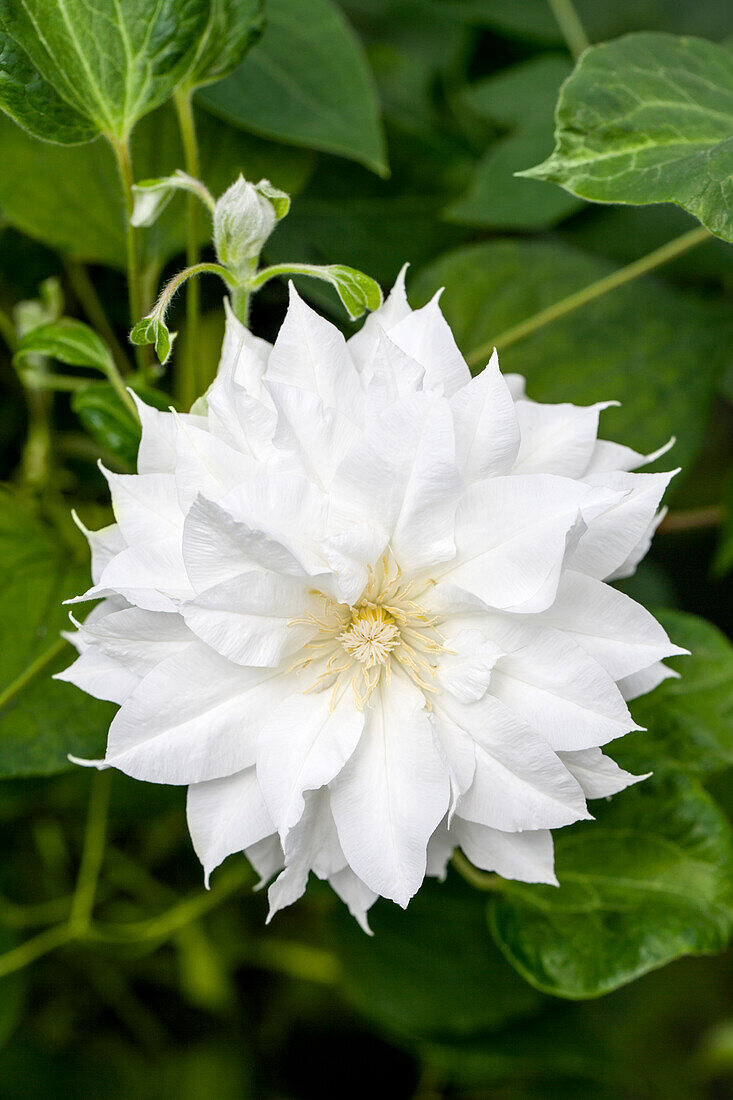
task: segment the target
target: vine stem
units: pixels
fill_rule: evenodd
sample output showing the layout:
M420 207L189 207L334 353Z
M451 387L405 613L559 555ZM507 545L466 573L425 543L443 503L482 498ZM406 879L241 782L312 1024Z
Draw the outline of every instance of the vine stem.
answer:
M547 0L572 57L576 60L590 44L572 0Z
M187 375L186 382L180 385L181 392L200 394L206 386L200 368L201 358L199 354L200 288L196 280L188 284L186 292L186 314L187 330L185 370ZM196 179L200 176L200 160L192 98L192 89L179 87L174 96L174 100L183 149L185 169L188 175ZM187 197L187 237L186 260L188 267L196 267L200 257L199 240L199 206L197 197L190 193Z
M125 219L128 287L131 322L133 326L143 317L142 288L139 260L137 231L131 220L134 205L133 178L129 142L110 139L116 159L122 186L125 205ZM141 370L145 369L145 355L143 347L136 347L136 363Z
M98 880L104 855L111 779L111 773L108 769L95 772L92 777L89 804L80 869L68 919L68 927L73 938L80 938L86 935L90 928Z
M68 644L65 639L60 637L57 641L41 654L17 677L0 693L0 710L41 671L62 652Z
M485 891L494 891L499 888L500 878L497 874L484 872L476 868L466 857L460 849L455 849L451 861L453 866L464 879L473 887Z
M495 338L484 343L467 354L466 361L471 366L476 366L484 362L495 346L501 351L547 325L615 289L669 262L685 252L712 237L706 228L699 226L670 241L647 255L556 302L523 321L509 328Z

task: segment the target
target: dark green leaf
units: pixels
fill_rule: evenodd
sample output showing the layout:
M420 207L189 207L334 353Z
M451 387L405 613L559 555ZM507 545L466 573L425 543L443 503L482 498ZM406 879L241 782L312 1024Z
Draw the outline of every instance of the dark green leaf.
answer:
M0 27L19 49L5 71L4 90L9 112L30 130L37 114L45 113L45 105L19 115L18 105L29 86L39 89L38 79L43 80L42 93L50 84L58 95L51 101L54 108L64 100L72 110L68 116L59 111L33 131L47 139L55 116L60 125L52 140L62 141L79 119L86 119L96 130L118 141L124 141L139 118L167 99L192 65L209 17L210 0L159 0L154 5L145 0L95 0L91 4L83 0L0 0Z
M613 754L625 768L638 772L657 769L670 763L677 764L690 773L702 776L720 771L733 763L733 645L716 627L700 618L677 611L665 611L656 614L675 643L690 650L691 656L674 658L666 662L680 674L680 678L667 680L651 693L631 703L635 720L647 730L630 734L614 748Z
M721 528L713 566L714 575L719 578L725 576L733 570L733 471L729 476L726 494L725 509L725 515Z
M574 194L593 201L639 204L673 202L695 215L713 234L733 241L733 189L730 182L733 171L733 51L702 40L662 34L637 34L587 50L559 95L556 116L556 149L544 163L521 174L555 182Z
M211 0L209 19L192 69L185 79L184 89L188 90L214 82L226 76L236 68L261 35L265 24L264 15L264 0Z
M537 400L585 404L604 399L621 400L622 406L603 413L601 435L650 452L675 434L674 462L685 468L700 446L718 373L725 361L733 327L729 312L667 288L651 279L624 286L570 313L503 350L500 336L514 325L609 273L611 266L564 245L549 242L499 241L464 247L444 257L419 274L414 287L415 301L424 301L442 285L447 289L440 303L465 355L497 342L502 370L527 375L529 396Z
M537 1002L536 995L514 975L492 943L486 927L486 895L472 889L453 872L444 884L428 879L405 911L381 899L368 914L374 936L370 940L349 916L339 911L335 916L333 948L344 966L344 992L357 1008L387 1029L408 1036L467 1035L490 1030L531 1011Z
M60 97L56 91L38 72L22 49L6 34L0 32L0 106L15 122L40 138L64 144L75 144L88 141L97 136L98 128Z
M503 883L504 896L491 907L491 928L506 957L529 982L543 991L575 999L601 995L683 955L714 953L726 947L733 920L733 837L726 818L696 782L679 773L669 772L625 791L605 804L593 803L598 820L556 832L556 868L561 887L529 886L512 882Z
M104 342L92 328L80 321L68 318L63 318L58 321L35 328L21 339L13 359L23 362L29 356L46 356L65 364L95 369L107 374L112 355Z
M113 453L129 469L134 470L141 436L141 428L139 420L121 400L119 395L109 383L91 383L73 394L71 404L87 431L100 445ZM170 397L162 392L135 385L135 391L147 404L165 410L171 405Z
M89 566L80 543L77 552L60 541L58 534L38 521L23 503L4 489L0 493L0 552L6 572L4 586L5 607L0 645L0 777L49 774L70 768L66 755L95 756L102 751L113 708L78 691L72 685L52 680L51 675L70 664L75 654L71 646L60 644L59 631L69 627L68 611L61 602L89 587Z
M548 226L562 219L581 205L580 201L562 191L538 187L515 176L515 172L541 157L552 145L552 112L561 83L571 72L570 64L563 58L550 55L542 55L470 86L460 97L465 107L511 131L508 135L491 144L477 165L468 191L447 209L447 215L453 220L468 224L524 229Z
M381 174L386 174L385 146L372 79L359 43L338 7L329 0L268 0L266 30L261 40L235 72L215 86L199 94L201 105L240 127L268 137L331 152L357 160Z
M107 142L99 141L73 148L39 142L0 114L0 141L3 151L3 168L0 174L0 205L7 220L18 229L80 260L123 268L125 260L124 210L117 169ZM231 128L204 113L198 119L203 179L216 195L222 191L242 172L247 178L258 179L264 175L288 192L297 193L302 187L313 159L304 151L268 143ZM139 179L167 176L180 166L183 158L173 111L167 107L143 119L133 134L133 162ZM152 228L140 234L144 264L155 268L186 248L185 208L180 198L174 200ZM201 244L211 238L211 221L205 214L199 219Z

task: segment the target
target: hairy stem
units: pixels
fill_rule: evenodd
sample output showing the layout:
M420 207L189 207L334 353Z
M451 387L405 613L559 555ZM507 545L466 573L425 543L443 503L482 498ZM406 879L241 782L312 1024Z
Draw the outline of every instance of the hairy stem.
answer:
M186 384L179 387L182 392L192 392L198 395L204 388L199 354L200 288L197 281L193 280L188 284L186 292L186 319L187 323L186 356L182 368L187 374ZM196 132L191 90L181 88L176 91L174 98L184 155L185 171L197 180L200 175L200 159ZM200 259L199 240L199 201L195 194L187 194L187 244L186 255L188 268L196 266Z
M569 50L574 59L577 59L580 55L590 44L572 0L547 0Z
M538 330L609 292L669 262L685 252L712 238L708 230L701 226L683 234L643 257L549 306L523 321L509 328L495 338L470 351L466 357L468 364L474 366L482 364L496 346L500 351L532 334Z

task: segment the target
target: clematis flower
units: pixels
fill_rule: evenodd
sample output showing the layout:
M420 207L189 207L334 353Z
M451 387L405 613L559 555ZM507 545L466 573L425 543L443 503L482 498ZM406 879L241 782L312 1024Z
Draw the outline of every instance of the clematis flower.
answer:
M271 915L302 895L310 872L328 881L367 930L366 912L379 895L406 906L427 874L442 877L453 849L460 848L477 867L527 882L554 883L552 830L590 817L586 800L615 794L639 778L622 771L600 748L636 727L625 703L673 674L661 660L680 651L646 610L608 583L633 572L649 545L670 473L631 473L653 458L596 437L603 405L539 404L525 398L522 378L501 375L496 357L473 379L435 299L419 310L409 308L402 275L385 303L349 341L291 291L289 310L274 346L251 334L229 312L219 374L204 400L187 416L158 411L137 401L143 428L137 475L106 473L117 523L89 536L94 586L79 600L102 599L72 637L80 656L60 677L119 705L102 765L150 782L188 785L187 822L206 877L231 853L244 851L269 888Z

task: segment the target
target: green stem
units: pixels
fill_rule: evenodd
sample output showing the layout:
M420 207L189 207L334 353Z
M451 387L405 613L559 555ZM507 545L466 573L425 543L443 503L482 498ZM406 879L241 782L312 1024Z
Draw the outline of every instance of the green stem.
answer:
M500 877L496 874L484 872L476 868L466 857L460 849L456 849L453 854L451 862L460 875L473 887L485 891L494 891L499 887Z
M118 368L123 375L131 371L131 364L111 325L92 281L85 267L76 261L67 258L65 265L68 278L71 286L89 320L103 337L111 350Z
M247 328L249 327L249 318L251 291L252 290L248 288L239 287L232 289L230 296L233 313L242 324Z
M128 286L131 322L133 326L143 315L142 293L137 232L131 221L132 212L134 207L133 177L129 146L129 142L111 141L122 185L125 207L126 244ZM143 349L139 346L136 350L137 365L142 371L145 367L145 357Z
M67 923L63 923L51 927L24 942L16 948L0 956L0 979L20 970L59 947L69 942L73 937Z
M98 880L104 855L111 777L110 770L101 770L92 775L89 805L81 863L68 921L68 925L71 935L75 938L83 938L90 928Z
M138 412L135 403L127 389L123 379L119 372L116 364L114 358L110 355L105 371L106 377L124 405L129 410L136 421L138 420Z
M549 5L564 38L570 52L574 59L577 59L580 55L590 44L572 0L548 0Z
M58 656L68 644L64 638L60 638L38 657L0 693L0 710L40 672Z
M466 357L468 364L474 366L482 364L496 346L500 352L545 326L615 289L667 263L692 248L710 239L711 235L704 227L700 226L683 234L643 257L549 306L527 319L509 328L495 338L470 351Z
M195 280L188 284L186 295L186 319L187 323L186 358L183 367L187 374L186 384L181 383L181 391L199 394L205 388L200 367L199 329L200 325L200 287ZM183 149L185 169L188 174L197 179L200 175L200 161L192 99L191 88L179 88L174 95L174 99ZM192 193L187 198L187 267L197 266L200 257L199 242L199 199Z

